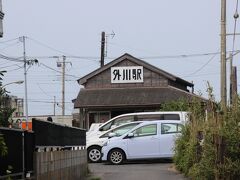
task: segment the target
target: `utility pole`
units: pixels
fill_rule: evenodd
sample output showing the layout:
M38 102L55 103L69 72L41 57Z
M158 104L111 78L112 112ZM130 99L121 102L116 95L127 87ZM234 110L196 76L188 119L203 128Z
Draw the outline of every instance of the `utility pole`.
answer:
M27 89L27 65L25 45L25 36L22 37L23 45L23 51L24 67L24 75L25 91L25 108L26 124L26 130L28 130L28 99L27 94L28 96Z
M230 70L229 68L230 72L230 86L229 89L230 87L229 94L229 98L230 104L229 102L230 106L231 106L233 102L233 56L231 52L229 59L230 63L229 67L230 65Z
M65 64L66 56L63 55L62 57L63 57L62 74L62 114L64 117L65 113Z
M101 54L100 67L103 67L104 65L105 50L105 32L102 32L101 39Z
M237 67L235 66L233 66L232 71L232 96L233 100L232 101L234 106L237 107L238 98L237 89Z
M55 117L56 113L56 96L54 96L54 104L53 107L54 105L53 109L53 113Z
M226 110L227 99L226 86L226 0L221 0L221 102L222 108L225 112Z
M105 34L105 32L102 32L101 37L101 54L100 67L103 67L104 65L104 58L107 57L107 49L108 37L111 36L112 38L112 40L115 35L115 32L114 34L113 30L111 34Z

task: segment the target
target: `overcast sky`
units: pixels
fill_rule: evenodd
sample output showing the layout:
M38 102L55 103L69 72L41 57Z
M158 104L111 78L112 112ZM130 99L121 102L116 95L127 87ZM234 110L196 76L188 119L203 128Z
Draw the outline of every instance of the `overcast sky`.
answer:
M215 95L218 100L220 95L220 55L190 56L197 54L215 53L220 51L220 0L143 0L123 0L119 1L107 0L90 0L86 1L80 0L43 0L39 1L27 0L3 0L3 10L5 14L3 26L4 30L4 36L0 41L0 53L12 57L23 57L23 45L17 38L26 35L26 52L28 57L39 59L39 65L30 66L27 73L28 85L29 115L53 115L53 100L55 95L59 105L56 109L57 114L61 114L61 75L58 71L62 71L57 66L57 59L52 56L67 56L66 74L71 75L66 77L66 114L71 114L73 106L71 100L77 97L80 87L76 80L99 67L101 32L105 30L106 34L116 33L114 38L108 37L107 57L106 63L126 53L130 54L166 71L195 84L195 93L200 92L206 97L207 80L213 86ZM0 59L0 70L7 70L3 83L4 84L19 80L24 80L23 63L19 62L12 62ZM232 34L234 25L233 15L236 7L236 1L232 0L227 3L227 31ZM6 87L10 94L24 99L24 85L12 84ZM228 36L227 50L232 50L232 37ZM236 36L235 50L239 49L239 38ZM234 65L239 66L237 60L238 56L234 56ZM239 25L237 21L237 32Z

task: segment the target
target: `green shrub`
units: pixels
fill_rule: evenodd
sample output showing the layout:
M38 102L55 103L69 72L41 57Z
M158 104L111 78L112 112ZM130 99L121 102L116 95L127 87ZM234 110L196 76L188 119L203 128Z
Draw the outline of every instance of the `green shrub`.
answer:
M230 108L223 114L217 112L217 105L211 104L215 108L208 109L207 121L205 121L206 115L199 105L199 103L192 103L189 111L191 112L191 121L186 126L183 130L182 134L176 141L174 161L176 168L182 172L186 175L193 179L199 180L224 179L236 179L240 177L240 117L240 110L239 106ZM197 139L197 135L200 130L203 135L203 142L201 142ZM201 152L196 152L201 148Z
M3 156L7 155L7 147L2 134L0 134L0 157Z

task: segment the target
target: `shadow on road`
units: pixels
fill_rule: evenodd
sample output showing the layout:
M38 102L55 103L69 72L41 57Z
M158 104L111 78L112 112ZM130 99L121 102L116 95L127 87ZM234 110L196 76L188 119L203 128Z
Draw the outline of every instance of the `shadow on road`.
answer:
M121 165L134 164L157 164L162 163L162 164L166 163L170 164L168 163L173 163L173 160L171 159L154 159L150 160L130 160L126 161ZM112 165L111 163L107 162L103 162L104 165Z

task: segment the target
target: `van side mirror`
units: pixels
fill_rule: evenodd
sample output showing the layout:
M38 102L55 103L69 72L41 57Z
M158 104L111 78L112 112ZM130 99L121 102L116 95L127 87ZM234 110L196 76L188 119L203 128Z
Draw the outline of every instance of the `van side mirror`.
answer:
M133 138L134 136L134 134L133 133L129 133L127 136L127 138Z

